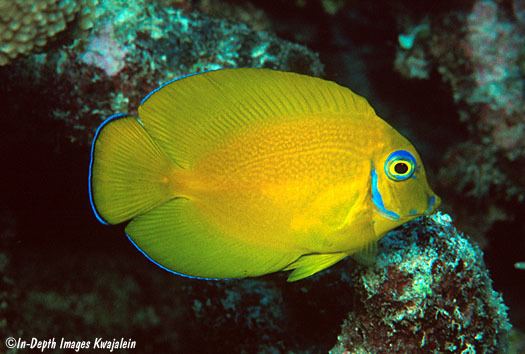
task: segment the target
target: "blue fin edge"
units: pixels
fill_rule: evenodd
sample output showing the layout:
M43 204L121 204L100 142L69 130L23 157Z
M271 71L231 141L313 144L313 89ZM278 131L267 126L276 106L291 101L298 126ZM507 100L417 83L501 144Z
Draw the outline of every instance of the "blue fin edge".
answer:
M95 133L92 143L91 147L89 168L88 179L88 190L90 205L93 213L99 222L105 225L109 225L109 223L103 219L99 213L96 208L93 200L92 189L92 172L94 157L95 144L102 129L109 123L120 118L126 117L129 115L125 113L117 113L110 116L103 121L98 127Z
M218 69L214 69L206 70L201 72L193 73L185 75L175 78L163 83L159 86L148 93L140 102L140 106L141 106L154 94L166 86L172 83L189 77L203 74L215 71L223 70L225 68L220 68Z
M130 235L126 233L126 235L131 244L147 259L155 265L164 270L172 274L180 276L187 278L202 280L229 280L233 278L209 278L193 276L177 272L170 269L162 265L153 259L141 248L134 242Z

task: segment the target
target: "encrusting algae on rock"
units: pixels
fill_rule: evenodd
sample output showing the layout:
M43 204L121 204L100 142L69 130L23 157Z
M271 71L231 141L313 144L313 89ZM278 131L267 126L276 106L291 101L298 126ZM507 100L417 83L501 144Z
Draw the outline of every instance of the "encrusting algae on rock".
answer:
M449 215L438 212L431 216L419 218L388 234L381 242L382 250L377 259L377 263L352 277L353 284L359 294L360 304L349 315L343 326L336 345L330 353L408 353L431 352L476 353L507 353L508 338L511 327L508 317L508 309L503 302L501 294L493 290L492 281L484 264L482 251L455 228Z
M102 223L116 224L132 220L125 230L136 247L160 267L178 274L203 278L239 278L292 270L288 280L295 281L316 273L351 255L366 263L375 256L376 242L388 231L418 216L433 212L440 202L428 185L421 159L412 144L376 115L366 100L347 89L332 82L297 74L263 69L232 69L214 71L169 82L145 97L138 110L138 118L118 114L102 124L94 139L90 169L90 196L94 213Z

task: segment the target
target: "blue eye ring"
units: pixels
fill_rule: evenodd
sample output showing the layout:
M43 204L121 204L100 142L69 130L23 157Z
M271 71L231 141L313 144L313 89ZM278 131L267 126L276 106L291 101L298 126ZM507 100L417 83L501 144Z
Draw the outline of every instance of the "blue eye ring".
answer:
M412 177L416 170L416 160L414 156L409 152L404 150L398 150L391 153L386 160L384 166L384 170L388 178L394 181L403 181L408 179Z

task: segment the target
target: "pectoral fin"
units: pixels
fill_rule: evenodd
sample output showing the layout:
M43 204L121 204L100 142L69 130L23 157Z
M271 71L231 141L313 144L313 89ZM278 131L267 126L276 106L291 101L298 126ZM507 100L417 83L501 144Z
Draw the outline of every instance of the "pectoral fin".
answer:
M378 248L378 243L377 241L373 241L369 243L364 247L364 248L357 252L351 255L358 263L368 266L375 264L376 256L377 258Z
M349 254L342 252L338 253L320 254L312 254L304 255L300 257L295 261L282 270L293 270L290 274L287 280L289 282L297 281L310 276L324 269L329 267L338 262L347 256Z

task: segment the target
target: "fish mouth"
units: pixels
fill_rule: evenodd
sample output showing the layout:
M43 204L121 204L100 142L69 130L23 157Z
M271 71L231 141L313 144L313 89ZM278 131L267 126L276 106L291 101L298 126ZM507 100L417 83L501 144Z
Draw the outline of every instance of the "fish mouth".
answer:
M413 218L431 214L434 213L441 203L441 198L438 196L434 194L427 196L427 208L424 212L419 212L415 210L410 210L408 214L405 218Z
M441 203L441 198L438 196L434 194L428 197L428 207L425 211L424 214L426 215L431 214L438 208Z

